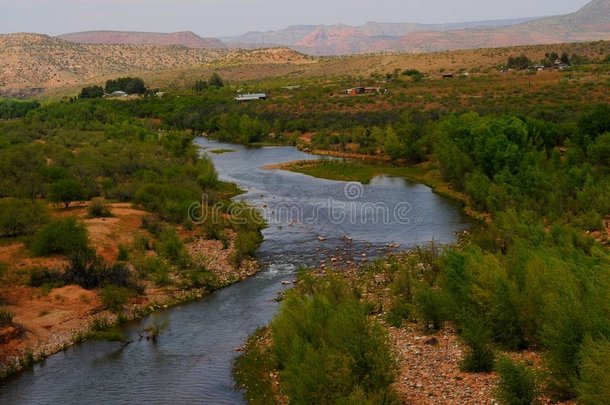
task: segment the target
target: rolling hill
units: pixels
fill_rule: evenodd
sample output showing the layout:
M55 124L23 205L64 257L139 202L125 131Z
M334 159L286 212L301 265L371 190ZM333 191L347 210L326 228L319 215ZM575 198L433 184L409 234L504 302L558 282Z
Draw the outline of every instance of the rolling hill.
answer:
M180 45L191 48L200 49L224 49L228 47L220 40L213 38L203 38L189 31L170 33L124 32L126 31L87 31L89 32L71 33L58 36L58 38L71 42L83 44L129 45L154 45L161 46Z
M188 68L203 68L221 64L225 66L244 64L252 65L265 64L282 64L291 63L296 65L309 61L305 56L287 48L265 49L247 51L222 49L218 50L195 49L182 46L126 45L94 45L78 44L39 34L9 34L0 36L0 95L25 96L42 92L51 89L89 82L94 79L144 72L154 72Z

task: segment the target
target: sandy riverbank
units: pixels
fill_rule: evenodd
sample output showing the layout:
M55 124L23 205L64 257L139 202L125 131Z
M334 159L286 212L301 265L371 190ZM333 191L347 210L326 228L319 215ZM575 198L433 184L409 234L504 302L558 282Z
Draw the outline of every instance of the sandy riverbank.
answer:
M30 272L37 267L62 269L68 262L62 257L32 258L23 243L16 242L0 246L0 261L8 265L8 271L3 277L3 283L0 287L0 294L4 302L3 307L14 315L13 324L0 328L0 375L17 371L27 365L18 361L26 356L39 360L65 349L75 343L75 338L89 330L91 323L97 319L116 321L117 316L106 309L100 296L100 290L87 290L73 284L51 289L27 286ZM113 218L86 219L86 206L76 207L60 214L79 217L87 225L91 242L98 255L111 262L117 259L119 245L131 245L136 236L146 233L141 228L141 221L146 212L131 208L131 204L112 204ZM259 267L254 260L245 260L237 270L232 263L233 247L225 248L222 242L193 236L194 232L180 231L181 236L189 241L185 246L193 260L207 269L215 276L221 288L254 275ZM158 288L151 281L144 281L144 294L130 299L124 309L124 317L129 320L139 318L155 310L202 298L208 292L203 289L184 289L174 286Z

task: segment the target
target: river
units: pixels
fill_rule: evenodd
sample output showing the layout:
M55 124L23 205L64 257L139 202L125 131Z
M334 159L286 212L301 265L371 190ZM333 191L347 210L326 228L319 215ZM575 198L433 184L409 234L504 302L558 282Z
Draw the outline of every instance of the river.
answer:
M170 325L156 344L148 341L135 342L123 348L119 342L86 342L52 356L31 370L0 384L0 404L62 404L159 403L244 404L243 393L235 389L231 374L232 361L239 353L235 351L257 327L268 324L279 306L274 299L287 285L299 267L317 265L332 257L344 262L369 260L388 251L404 249L434 240L441 244L455 242L455 233L468 228L468 221L453 203L433 193L428 187L396 178L378 177L368 185L323 180L285 171L261 169L267 165L297 160L320 158L289 147L269 147L254 149L219 143L201 137L195 141L204 150L227 149L233 152L210 155L222 180L235 182L247 192L238 198L260 208L269 224L263 232L264 240L257 254L262 269L257 275L192 303L164 311L162 316ZM144 319L125 326L127 337L138 339L138 333L150 320Z

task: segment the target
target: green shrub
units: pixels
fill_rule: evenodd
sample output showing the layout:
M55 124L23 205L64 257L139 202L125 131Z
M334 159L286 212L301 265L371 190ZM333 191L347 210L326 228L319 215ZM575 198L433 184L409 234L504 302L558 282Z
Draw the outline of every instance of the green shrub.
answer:
M22 369L26 370L31 369L35 362L35 358L33 350L29 348L27 348L24 355L19 358L18 361L19 368Z
M446 317L445 302L442 294L433 290L427 283L421 283L417 288L415 292L415 303L419 317L423 325L425 330L438 331L442 326Z
M255 405L274 405L277 403L272 382L268 375L274 371L276 364L274 353L268 348L261 344L265 329L259 329L249 338L245 346L244 353L236 359L234 367L234 375L237 385L241 388L247 389L248 403Z
M116 313L122 311L125 305L128 301L131 296L132 296L132 292L127 288L114 285L108 285L102 289L101 293L101 297L103 302L108 309Z
M580 355L580 381L577 386L578 398L583 404L590 405L602 405L610 403L610 341L606 339L596 341L588 337L584 343Z
M190 287L206 289L208 291L213 291L220 286L218 278L211 272L202 267L194 267L189 269L187 273L188 281Z
M401 297L405 300L409 302L413 299L414 286L415 282L408 266L405 266L405 268L402 268L395 277L391 287L393 294Z
M135 285L131 277L131 273L129 269L125 263L117 263L111 264L105 264L100 268L101 274L101 278L100 276L102 286L111 285L127 287L137 291L141 290L139 286Z
M108 320L104 318L95 318L90 325L90 330L84 334L80 334L75 337L75 343L81 342L88 339L95 340L115 341L120 342L124 341L124 336L122 331L119 326L113 324Z
M151 243L149 238L144 235L140 234L136 234L133 240L133 248L137 251L142 252L153 249L152 248Z
M54 288L58 287L64 284L64 277L63 273L57 270L42 267L40 268L34 268L31 270L28 285L32 287L41 287L44 285L48 285Z
M148 256L137 262L136 266L139 276L143 279L150 279L158 286L166 286L171 284L170 272L170 268L166 261L157 256Z
M97 198L92 200L89 204L87 209L90 217L95 218L105 218L113 216L111 212L110 206L101 198Z
M395 376L395 366L386 336L382 328L366 316L366 306L359 302L344 282L334 279L320 281L314 294L302 296L295 292L289 293L272 325L274 348L279 364L283 391L292 403L350 403L351 399L356 398L380 404L398 403L391 386Z
M223 245L226 242L228 246L228 239L223 224L212 220L205 224L205 232L208 238L215 240L223 241Z
M8 265L6 263L2 262L0 262L0 279L2 279L6 273L8 269Z
M517 304L518 294L514 285L504 278L498 278L492 295L492 302L489 313L489 321L491 330L493 334L493 340L512 350L522 349L525 344L525 339L520 312Z
M40 203L28 200L16 199L0 199L0 237L13 237L25 235L31 235L49 220L49 215L46 206Z
M73 254L89 251L89 241L86 226L72 217L56 219L43 226L34 236L31 245L32 253L36 256L43 256L53 254Z
M8 310L4 308L0 308L0 327L6 326L12 324L14 314Z
M404 301L399 300L394 303L386 315L386 320L391 326L398 327L402 326L404 321L412 318L413 313L413 309L411 304Z
M500 377L497 388L497 396L501 404L506 405L527 405L534 404L539 394L535 373L524 364L520 363L514 363L509 357L503 357L497 362L496 369Z
M489 372L493 370L495 359L495 353L491 341L490 332L483 322L476 318L472 317L464 323L464 327L460 336L466 346L466 349L460 366L463 371L470 372Z
M141 218L142 228L157 236L165 229L167 225L156 216L154 215L146 215Z
M177 234L174 228L167 226L159 235L159 240L156 246L156 249L159 254L171 262L183 266L187 265L189 258L188 254L182 241Z
M131 273L124 263L117 263L110 265L106 263L96 255L88 253L84 254L81 253L72 255L69 266L65 270L63 276L65 283L79 285L87 290L110 285L126 287L139 292L142 288L135 284L131 277Z
M126 261L129 259L129 253L128 249L125 245L121 244L119 244L118 247L118 256L116 260L125 262Z
M235 253L233 259L235 266L240 266L242 262L245 258L253 255L259 246L262 241L262 237L259 231L241 231L237 236L234 242Z

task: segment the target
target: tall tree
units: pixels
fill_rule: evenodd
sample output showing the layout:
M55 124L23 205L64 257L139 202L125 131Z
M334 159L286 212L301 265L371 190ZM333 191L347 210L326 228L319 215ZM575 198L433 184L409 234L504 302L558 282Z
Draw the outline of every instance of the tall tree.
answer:
M220 88L224 87L224 81L220 76L219 74L215 72L211 76L208 81L208 83L210 87Z

